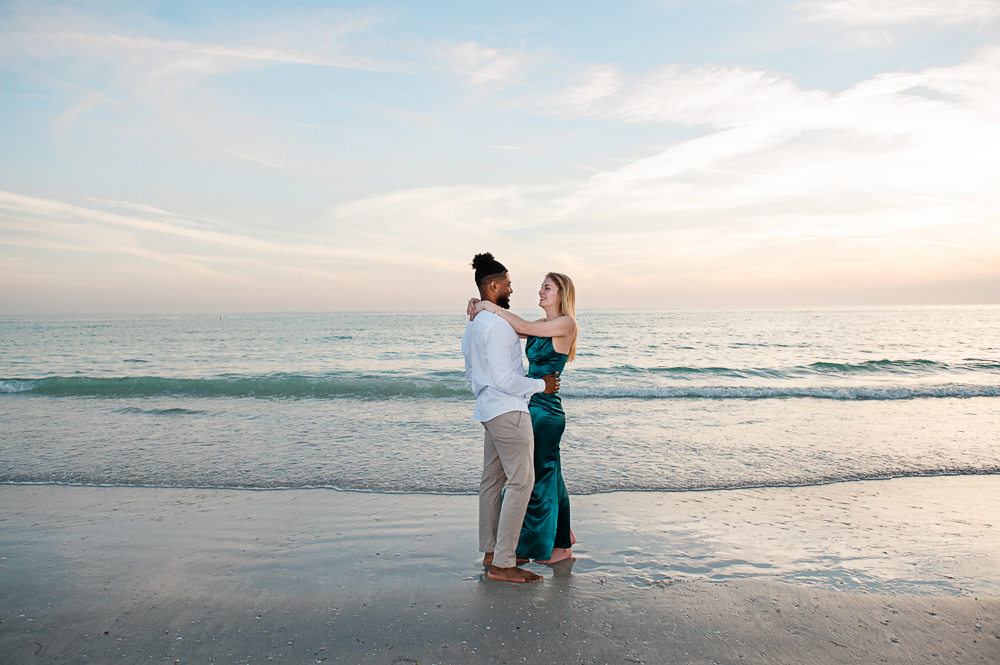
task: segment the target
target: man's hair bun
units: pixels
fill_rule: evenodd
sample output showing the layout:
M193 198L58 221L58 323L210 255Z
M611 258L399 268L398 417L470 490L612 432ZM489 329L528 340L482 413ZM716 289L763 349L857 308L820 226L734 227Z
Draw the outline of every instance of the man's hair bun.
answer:
M482 268L485 268L491 265L495 260L492 253L487 252L485 253L478 254L473 258L471 266L474 270L478 271Z

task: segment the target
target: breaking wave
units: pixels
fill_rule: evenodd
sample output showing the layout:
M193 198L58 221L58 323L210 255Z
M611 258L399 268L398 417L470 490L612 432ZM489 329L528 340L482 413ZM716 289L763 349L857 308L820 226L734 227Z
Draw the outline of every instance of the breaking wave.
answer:
M471 389L464 380L455 376L403 377L360 375L301 376L297 375L268 375L201 378L123 377L113 378L87 377L50 377L38 379L0 378L0 393L63 397L132 398L175 396L204 398L377 399L472 399ZM691 385L654 386L603 384L599 381L578 381L565 386L561 394L565 397L579 399L759 399L806 398L840 400L895 400L944 398L1000 397L1000 384L976 384L948 383L917 385L798 386L794 385L755 385L733 386Z
M254 490L321 489L349 492L366 492L396 494L474 495L478 493L478 483L450 483L445 479L427 479L418 474L405 481L397 477L379 478L342 476L335 478L324 477L284 478L271 476L245 477L238 473L208 476L204 474L176 475L157 473L131 475L105 472L41 473L0 471L0 485L59 485L105 487L148 487L190 489L231 489ZM616 492L675 492L818 486L845 482L874 481L909 478L1000 475L1000 466L988 463L984 465L929 468L887 469L798 476L781 478L750 477L737 479L722 477L710 480L673 479L666 475L656 482L632 482L602 478L576 479L568 488L571 495L589 495Z

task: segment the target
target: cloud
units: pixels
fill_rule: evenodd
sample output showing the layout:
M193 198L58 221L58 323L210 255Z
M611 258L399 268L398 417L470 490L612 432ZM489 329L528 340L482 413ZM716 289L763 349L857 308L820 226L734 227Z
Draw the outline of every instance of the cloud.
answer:
M67 111L60 115L55 124L56 131L66 131L76 120L80 116L90 110L99 106L108 106L119 110L130 111L129 107L105 95L91 91L85 91L85 97Z
M402 190L337 206L330 210L330 218L343 225L353 226L363 219L366 226L394 239L392 242L411 247L425 246L429 250L448 238L507 233L544 223L555 216L555 208L549 209L551 194L560 189L551 185L508 185L495 187L469 186L448 186Z
M577 67L577 80L571 85L551 93L535 94L519 101L521 105L538 108L554 113L578 115L597 115L612 100L616 98L624 83L624 77L619 67L607 65Z
M876 75L835 96L822 90L804 90L786 76L760 70L717 67L684 68L677 65L664 67L641 79L619 78L612 93L591 96L586 104L574 104L575 86L555 95L530 101L548 112L632 123L659 123L725 130L755 128L778 137L806 130L839 129L862 132L898 134L933 128L950 133L952 129L944 119L992 123L1000 98L1000 79L994 75L1000 64L1000 46L981 49L973 58L955 67L932 68L919 73L897 72Z
M639 80L597 71L606 83L581 96L578 87L531 102L546 112L623 123L652 123L701 127L705 134L580 181L552 186L460 187L405 190L339 207L335 214L344 223L389 229L416 252L454 245L456 236L486 238L502 251L516 252L523 264L588 266L583 287L593 290L627 286L630 294L651 293L649 280L659 276L693 290L726 283L771 288L780 283L810 284L819 290L834 283L862 290L865 285L1000 277L1000 133L1000 86L996 79L1000 48L991 46L957 67L879 74L838 94L802 89L789 78L770 72L718 67L664 67Z
M179 30L149 21L139 24L131 18L67 7L65 12L45 11L30 4L19 5L0 26L0 66L24 72L73 97L53 124L57 134L66 134L85 114L99 107L113 108L123 115L122 124L136 123L159 133L164 128L199 153L199 158L218 159L221 152L261 166L302 174L318 166L310 161L315 148L287 130L297 126L343 128L323 123L273 122L275 114L287 111L259 100L268 93L249 86L245 79L220 80L224 75L282 67L298 70L289 74L307 82L292 93L309 99L308 85L330 86L329 77L317 84L313 67L399 73L424 77L461 76L475 97L482 97L505 85L520 84L540 55L514 49L494 48L470 41L444 46L419 45L411 60L357 55L350 52L371 50L358 36L392 17L379 11L317 12L310 17L282 15L251 21L235 21L213 30ZM348 115L356 110L347 108L353 103L375 109L377 115L405 125L416 122L442 132L446 126L440 115L385 102L367 103L362 96L333 111ZM295 120L316 117L319 109L311 108L295 115ZM389 79L375 80L367 85L380 90Z
M253 155L238 151L222 148L223 151L234 156L262 165L284 171L288 171L287 167L281 165Z
M182 70L210 73L274 63L283 63L366 69L380 67L375 62L344 55L340 52L348 35L368 29L385 19L385 15L368 10L352 12L315 12L312 16L251 21L228 20L222 29L213 30L214 39L201 41L155 37L154 33L170 33L168 26L145 22L140 30L129 26L128 16L96 11L82 12L72 5L50 6L22 2L5 18L0 41L0 52L9 60L24 58L51 60L68 57L92 61L115 61L139 66L147 72Z
M435 264L435 259L393 254L380 250L369 250L314 242L279 242L258 238L223 228L223 225L188 219L152 206L128 202L108 201L105 206L125 209L141 214L127 214L0 190L0 221L11 235L0 238L0 244L23 242L28 238L49 243L59 243L67 251L116 253L127 247L143 247L147 257L170 262L183 257L185 261L203 264L263 261L273 269L293 271L335 260L345 269L352 263L355 267L376 266L386 263L424 267ZM321 272L332 278L338 278L333 272ZM98 199L91 199L95 203L104 203Z
M410 71L433 70L441 70L461 74L470 85L480 93L500 87L506 84L525 85L526 77L534 65L543 59L542 55L524 51L485 46L477 42L467 41L435 50L434 60L437 64L422 66L410 65Z
M937 28L972 24L985 25L1000 16L1000 0L808 0L794 5L792 27L795 33L811 34L813 39L830 39L825 30L832 30L836 40L848 48L863 49L884 47L894 44L910 30L928 25Z
M166 131L200 153L197 157L218 159L222 151L246 161L281 170L298 170L288 146L290 137L281 132L285 125L272 127L253 115L260 105L248 105L241 85L218 85L220 75L278 67L350 69L368 71L400 71L402 64L347 54L352 37L385 19L386 15L366 10L354 12L321 12L295 18L274 18L251 21L232 20L213 30L200 29L177 30L168 25L137 18L137 14L118 15L92 7L83 10L71 5L48 6L29 3L16 5L0 25L0 67L20 72L39 85L70 95L69 106L52 121L55 134L66 134L89 112L98 107L113 108L121 117L120 123L148 136Z
M925 193L936 191L963 192L958 198L997 202L983 175L1000 176L993 146L1000 149L1000 131L995 110L1000 102L1000 91L990 71L1000 55L1000 49L991 48L959 67L933 69L920 74L881 74L837 95L802 90L787 80L762 72L712 69L684 72L672 67L631 86L632 95L619 95L598 111L603 117L632 121L706 125L723 130L679 144L656 155L594 177L566 202L567 210L591 207L608 200L645 213L706 206L696 198L715 188L712 205L736 208L797 196L816 197L819 193L881 191ZM909 91L921 87L946 94L948 99L932 99ZM729 186L719 180L723 173L732 173Z
M996 19L1000 14L1000 3L995 0L816 0L799 3L796 8L804 20L827 23L848 28L858 28L900 25L921 22L934 22L938 24L983 23Z
M65 26L62 21L54 21L39 25L19 26L16 21L0 33L0 54L11 64L28 60L35 62L70 59L73 69L110 65L118 78L131 86L132 90L149 92L177 85L177 81L275 65L305 65L364 70L395 70L394 66L371 59L353 57L341 54L331 45L315 49L275 47L251 44L202 43L123 34L117 25L105 25L103 31L84 31Z
M540 107L554 113L598 117L617 121L655 123L726 128L745 125L764 115L803 113L822 106L829 97L826 92L800 90L789 78L770 72L713 66L685 68L678 64L657 68L649 75L640 79L627 79L615 68L592 68L587 73L587 79L555 94L528 100L525 105Z
M932 68L921 74L921 78L915 82L941 94L946 99L951 99L978 114L1000 122L1000 78L996 74L1000 69L1000 46L993 46L981 50L970 60L956 67Z
M0 189L0 279L11 286L0 299L0 309L7 311L52 311L55 302L76 311L170 311L201 309L225 311L367 309L384 309L390 306L428 309L450 307L468 289L466 248L459 236L448 237L446 228L427 235L411 225L399 238L381 228L369 229L361 225L298 236L286 231L280 240L268 239L206 218L191 218L142 203L91 199L84 206ZM430 291L421 301L386 302L385 294L397 292L401 280L419 279Z

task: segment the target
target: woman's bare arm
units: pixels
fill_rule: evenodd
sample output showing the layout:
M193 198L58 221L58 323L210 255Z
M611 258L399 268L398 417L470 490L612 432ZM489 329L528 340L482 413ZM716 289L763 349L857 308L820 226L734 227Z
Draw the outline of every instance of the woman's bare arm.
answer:
M569 337L574 334L576 327L575 318L568 316L559 317L551 321L542 320L536 321L528 321L487 301L479 301L475 306L477 313L485 309L497 314L507 321L519 335L528 335L538 337Z

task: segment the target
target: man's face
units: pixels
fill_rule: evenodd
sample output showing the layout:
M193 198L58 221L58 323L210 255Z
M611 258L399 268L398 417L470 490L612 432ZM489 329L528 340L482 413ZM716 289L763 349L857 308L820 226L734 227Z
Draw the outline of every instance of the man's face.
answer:
M504 309L510 309L510 304L509 299L513 291L509 274L507 274L503 280L496 283L498 287L498 293L496 303L498 306Z

